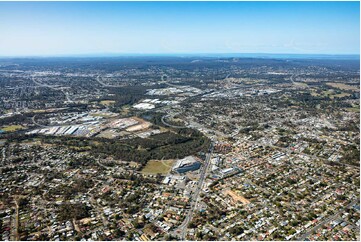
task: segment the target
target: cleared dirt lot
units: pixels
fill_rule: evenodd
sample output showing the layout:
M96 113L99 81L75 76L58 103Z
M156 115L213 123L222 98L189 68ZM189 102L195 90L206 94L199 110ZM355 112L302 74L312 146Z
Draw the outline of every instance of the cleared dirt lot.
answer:
M227 195L231 197L234 203L242 202L244 205L245 203L245 205L250 203L251 202L242 196L231 190L228 190L224 193Z

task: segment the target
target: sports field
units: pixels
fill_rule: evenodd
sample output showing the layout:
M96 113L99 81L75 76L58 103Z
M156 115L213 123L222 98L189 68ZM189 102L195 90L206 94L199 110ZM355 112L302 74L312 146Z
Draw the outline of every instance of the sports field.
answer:
M6 126L0 127L0 130L2 130L6 132L11 132L21 129L25 128L24 127L20 125L8 125L10 126Z
M173 160L165 160L161 161L157 160L149 160L146 165L141 172L145 174L168 174L170 171L175 161Z

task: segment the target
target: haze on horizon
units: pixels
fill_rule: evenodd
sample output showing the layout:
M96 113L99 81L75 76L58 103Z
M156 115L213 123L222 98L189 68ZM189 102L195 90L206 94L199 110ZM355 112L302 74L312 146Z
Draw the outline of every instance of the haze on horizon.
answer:
M99 54L155 54L210 53L256 53L329 54L360 54L360 2L0 2L0 56L45 56Z

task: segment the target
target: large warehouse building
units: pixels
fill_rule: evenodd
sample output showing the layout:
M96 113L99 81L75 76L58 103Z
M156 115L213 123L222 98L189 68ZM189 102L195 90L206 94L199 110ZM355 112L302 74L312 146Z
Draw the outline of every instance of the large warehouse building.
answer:
M188 156L186 157L178 160L172 169L174 171L178 173L184 173L190 171L196 170L200 168L201 164L200 162L196 160L193 156Z

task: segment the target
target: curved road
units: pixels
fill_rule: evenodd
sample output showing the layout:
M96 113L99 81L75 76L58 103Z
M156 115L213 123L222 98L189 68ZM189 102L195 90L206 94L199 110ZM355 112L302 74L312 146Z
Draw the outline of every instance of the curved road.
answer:
M164 125L174 128L187 128L187 126L180 126L172 125L168 123L164 120L165 118L171 116L169 115L166 115L162 116L161 120Z
M37 123L35 119L36 115L35 114L32 118L32 122L36 125L43 128L51 127L52 126L48 126Z
M98 76L97 75L96 80L101 86L106 87L123 87L119 85L113 85L107 84L100 80L101 78L102 77Z

